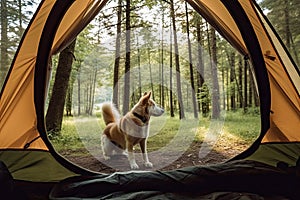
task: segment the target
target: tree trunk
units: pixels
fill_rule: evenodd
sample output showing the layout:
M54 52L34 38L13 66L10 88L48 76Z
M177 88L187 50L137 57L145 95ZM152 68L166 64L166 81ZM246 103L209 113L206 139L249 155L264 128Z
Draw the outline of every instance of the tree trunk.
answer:
M259 100L258 93L256 89L254 77L255 76L251 73L249 73L249 86L250 88L248 89L251 90L251 98L250 96L250 90L249 92L249 100L250 98L252 99L251 104L249 101L249 105L250 107L255 106L259 106Z
M22 1L20 0L18 0L18 14L19 26L18 35L20 39L22 36L23 30L22 26L23 22L22 11Z
M76 40L74 40L71 44L60 53L59 58L55 80L53 87L52 94L49 103L49 105L46 116L46 123L47 131L55 133L57 133L61 131L62 122L64 110L65 102L68 86L70 76L74 57L74 52Z
M239 70L239 81L238 79L239 85L238 89L239 91L239 108L243 108L243 97L242 93L243 81L243 68L242 59L243 58L239 57L239 62L238 66Z
M244 60L244 102L243 106L245 114L246 113L248 108L248 96L247 91L248 93L247 89L248 91L248 72L247 74L248 70L248 62L245 58Z
M118 109L119 107L119 87L118 83L119 79L119 74L120 58L121 36L121 29L122 11L122 0L118 0L117 20L118 21L117 24L116 43L115 58L114 68L113 91L113 102Z
M6 74L9 68L9 64L8 47L8 32L7 34L8 26L7 0L1 0L1 41L1 54L0 79L0 87L3 84L6 76Z
M177 38L177 33L175 20L175 16L174 5L173 0L170 0L171 14L173 30L174 41L175 55L176 74L177 88L178 101L179 111L179 117L180 119L184 119L185 118L184 107L182 97L181 83L180 72L179 54Z
M81 75L80 77L81 72L80 71L81 63L80 61L78 72L77 80L78 90L77 89L78 95L77 93L78 97L78 116L82 115L81 114Z
M88 93L87 97L88 97L87 101L87 105L86 114L92 116L93 112L94 103L95 91L97 79L97 74L98 70L96 68L92 71L94 72L90 74L89 84L89 88L87 93Z
M187 2L185 2L186 20L186 27L188 43L188 50L189 58L190 76L190 80L192 89L191 93L192 103L193 101L193 106L194 118L198 118L198 113L196 99L195 88L194 81L194 77L192 59L191 41L190 40L189 20L188 13Z
M289 51L294 53L296 64L297 62L299 66L299 60L298 55L296 51L295 45L294 43L292 34L291 30L290 13L289 15L290 11L289 0L284 0L284 6L285 4L283 11L284 9L284 17L285 33L286 45Z
M230 104L231 110L235 111L236 109L236 105L235 88L235 53L233 52L227 54L229 62L230 68Z
M173 69L173 61L172 44L172 25L170 22L170 62L169 60L170 64L169 63L170 71L169 82L170 92L169 96L170 110L170 116L173 117L175 116L174 112L173 99L173 72L172 67Z
M162 35L161 50L161 63L159 73L160 73L159 77L160 75L160 84L159 88L160 94L160 105L164 106L164 53L163 44L164 46L163 37L163 32L162 30Z
M249 71L249 88L248 97L249 101L248 106L251 107L252 107L253 103L253 86L254 88L253 83L251 71Z
M212 56L211 69L213 86L212 97L212 119L218 119L220 116L220 102L219 104L220 99L219 88L217 70L217 53L216 36L215 31L212 27L210 33L211 31L212 47Z
M138 81L139 93L138 98L139 100L142 96L142 88L141 73L141 63L140 59L141 57L140 52L139 41L137 36L137 54L138 62L137 60L138 64Z
M198 98L199 106L198 104L199 111L202 110L203 113L203 109L201 109L200 110L202 103L203 105L203 99L200 99L203 97L200 95L201 91L202 86L203 88L204 80L204 65L203 56L202 43L203 45L202 37L201 24L201 20L198 16L197 21L196 27L197 37L197 52L198 56L197 71L197 88Z
M223 109L226 110L226 93L224 92L225 90L226 81L225 80L225 67L222 67L221 74L222 78L222 89L223 93L222 98ZM222 65L221 63L222 66L224 65L222 61Z
M283 11L284 9L284 16L285 34L286 44L287 48L291 51L291 34L290 30L289 15L289 0L284 0L284 6L285 4Z
M67 91L66 104L65 102L66 112L66 116L72 116L72 99L73 87L72 83L70 83Z
M226 74L226 89L227 87L226 95L227 93L226 98L226 103L227 101L226 106L226 110L228 110L229 112L230 108L230 94L229 87L230 89L229 82L230 84L229 75L229 70L227 67Z
M123 106L123 114L125 114L129 111L130 97L130 53L131 49L130 47L131 43L130 41L131 37L130 16L130 0L126 0L126 51L125 70L125 74L124 87Z
M65 105L66 109L66 116L73 116L72 111L73 102L73 98L74 84L76 80L76 76L78 76L77 78L79 77L79 73L81 65L82 60L79 60L78 63L79 63L78 67L75 68L71 67L76 70L73 71L73 69L70 76L70 79L67 94ZM78 83L78 86L80 86L80 83ZM80 94L80 91L77 93Z
M84 103L85 101L85 114L88 114L89 104L90 100L89 102L89 98L90 84L88 83L86 83L85 92L85 98Z
M161 82L159 87L160 89L160 105L164 106L164 22L165 24L164 19L164 9L162 6L162 20L161 31L162 29L161 34L161 63L160 76Z
M151 55L150 48L147 49L148 55L148 62L149 68L150 78L150 82L152 94L152 98L155 102L155 96L153 84L152 70L151 61Z

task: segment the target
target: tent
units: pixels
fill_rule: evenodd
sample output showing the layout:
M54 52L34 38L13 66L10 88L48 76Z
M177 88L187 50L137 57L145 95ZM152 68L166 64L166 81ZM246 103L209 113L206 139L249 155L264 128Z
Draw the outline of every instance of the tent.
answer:
M299 189L300 123L300 102L299 98L300 84L299 72L296 65L276 33L254 0L187 0L190 5L198 12L225 38L242 54L251 61L255 75L260 102L261 120L261 131L259 137L250 148L228 162L209 167L200 166L181 169L168 172L139 172L118 173L110 175L92 172L77 166L57 154L47 137L44 123L44 109L50 71L48 63L50 56L60 51L69 44L106 4L107 0L42 0L37 10L24 34L14 58L3 88L0 95L0 176L1 194L22 199L29 198L48 198L49 192L52 199L77 198L118 199L162 199L166 198L177 199L208 199L239 199L243 197L247 199L258 199L262 196L285 197L299 199Z

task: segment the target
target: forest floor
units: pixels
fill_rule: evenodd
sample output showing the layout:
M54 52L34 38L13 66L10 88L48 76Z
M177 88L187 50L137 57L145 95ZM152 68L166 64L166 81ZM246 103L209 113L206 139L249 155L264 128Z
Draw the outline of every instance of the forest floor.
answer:
M206 165L218 163L226 161L240 153L240 152L248 147L244 144L222 147L218 147L218 151L213 149L203 158L199 158L199 150L201 146L201 142L194 141L186 151L179 157L175 160L171 160L172 156L165 155L163 156L160 155L152 156L149 155L149 159L154 165L153 169L143 167L141 159L137 158L137 162L140 166L140 170L171 170L180 168L184 167L200 165ZM93 171L104 173L112 173L118 171L126 171L130 170L128 161L126 155L120 155L112 157L109 161L104 161L93 156L89 154L85 154L79 155L75 152L71 151L64 151L60 152L63 156L72 162L77 164L80 166ZM154 166L158 163L159 166ZM163 166L162 168L159 167ZM170 158L170 160L167 159Z
M215 164L229 160L247 149L254 141L258 137L260 120L259 115L255 114L251 114L246 115L241 112L234 112L236 113L227 112L225 121L220 125L208 119L201 119L199 124L194 124L189 121L181 121L167 117L157 119L152 121L151 131L156 134L149 137L147 142L149 159L153 164L153 168L144 168L143 161L138 144L135 149L135 155L137 163L141 170L171 170L190 166ZM84 168L94 171L104 173L111 173L119 171L126 171L130 170L127 156L123 155L112 156L110 160L104 160L101 148L100 135L101 131L99 127L104 126L103 121L96 118L67 118L64 120L62 133L58 137L54 137L52 141L55 148L61 155L70 161ZM218 135L211 134L215 130L220 130L222 133ZM179 129L179 125L184 128Z

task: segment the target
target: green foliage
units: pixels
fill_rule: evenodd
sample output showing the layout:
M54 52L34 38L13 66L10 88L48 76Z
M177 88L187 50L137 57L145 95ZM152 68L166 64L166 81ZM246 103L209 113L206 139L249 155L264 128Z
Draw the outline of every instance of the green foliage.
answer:
M69 118L64 118L63 123L62 129L60 133L61 134L49 135L49 137L52 142L52 143L57 150L60 151L74 150L84 148L84 147L77 133L76 127L71 117L67 117Z
M198 100L201 104L202 113L203 117L207 117L209 112L209 107L211 100L211 95L210 95L208 86L206 82L204 82L204 83L200 89L200 93L198 95Z
M269 0L264 0L259 4L265 12L268 18L279 35L289 50L292 56L297 63L299 68L300 63L299 56L300 50L299 52L300 46L300 29L299 25L300 21L300 11L299 13L300 1L298 0L283 0L279 1Z
M156 126L152 126L151 128L151 132L157 133L157 134L156 134L148 139L148 150L150 151L154 151L159 149L163 147L169 143L174 137L176 134L179 127L180 121L179 119L173 119L169 117L167 117L166 122L161 130L155 130L158 127ZM153 125L154 124L160 120L162 120L159 118L153 118L152 121ZM158 131L159 131L158 134L157 132Z
M248 110L249 112L245 114L242 109L239 110L235 112L227 112L226 115L224 130L227 132L232 134L241 139L247 141L245 142L250 142L257 138L260 132L260 117L259 112L258 110L253 108Z

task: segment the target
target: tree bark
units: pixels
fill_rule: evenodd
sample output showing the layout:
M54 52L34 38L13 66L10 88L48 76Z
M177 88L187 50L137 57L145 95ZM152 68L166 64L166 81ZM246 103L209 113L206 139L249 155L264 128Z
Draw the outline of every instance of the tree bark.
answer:
M246 59L244 59L244 101L243 108L245 113L247 112L248 108L248 92L247 94L248 90L247 92L248 88L247 90L248 86L248 79L247 81L248 77L247 79L248 75L248 64Z
M164 106L164 11L162 14L162 24L161 29L162 27L161 35L162 33L161 38L161 57L160 74L160 80L161 82L159 87L160 95L160 105Z
M203 113L203 111L202 106L204 102L203 103L202 95L200 95L201 91L202 86L203 88L204 80L204 67L203 54L202 45L203 43L202 38L201 23L201 19L199 18L198 17L196 26L197 40L197 52L198 56L197 71L197 88L198 98L199 106L198 104L199 112L201 109Z
M147 48L148 58L149 71L150 75L150 82L152 94L152 98L155 102L155 96L153 82L152 72L151 59L151 55L150 48Z
M239 70L239 81L238 79L239 85L238 89L239 91L239 108L243 108L243 97L242 93L243 81L243 68L242 59L243 58L239 57L239 62L238 66Z
M187 2L185 2L186 20L186 27L188 43L188 50L189 58L190 76L190 80L192 89L191 94L193 96L191 96L193 104L193 106L194 118L198 118L198 113L196 99L195 89L194 78L192 59L192 54L191 45L190 36L189 23L188 10L187 6Z
M124 91L123 102L123 114L125 114L129 111L130 97L130 54L131 48L130 49L131 42L130 40L131 38L130 16L130 0L126 0L126 51L125 70Z
M251 107L252 107L253 103L253 86L254 88L253 83L251 71L249 71L249 85L248 100L249 98L248 106Z
M121 29L122 11L122 0L118 0L117 20L118 21L117 25L116 42L115 59L114 68L113 91L113 102L118 109L119 107L119 87L118 83L119 79L119 74L120 58L121 36Z
M66 104L65 102L66 106L65 104L66 110L66 116L72 116L72 98L73 90L73 86L74 85L70 84L67 91Z
M173 65L173 61L172 44L172 24L170 24L170 62L169 60L170 64L170 75L169 79L170 95L169 93L170 98L168 99L170 99L169 104L170 102L170 116L173 117L175 116L174 112L173 99L173 69L172 71Z
M78 99L77 98L78 102L78 116L82 115L81 114L81 77L80 73L81 74L80 72L81 68L80 70L81 66L81 60L80 62L79 66L80 65L78 70L77 83L78 87L77 91Z
M212 119L218 119L220 116L220 99L219 88L217 70L217 53L216 36L215 31L212 27L210 33L211 31L212 47L212 56L211 69L213 85L212 98Z
M178 99L179 111L179 117L180 119L184 119L185 118L184 107L182 97L181 80L180 75L180 71L179 54L177 36L177 32L175 20L175 15L174 4L173 0L170 0L171 14L173 30L174 43L175 53L175 58L176 72L177 90Z
M236 103L235 86L235 53L233 52L227 54L229 62L230 68L230 104L231 110L235 111L236 109Z
M62 122L64 110L65 102L68 86L70 76L74 57L74 52L76 41L75 39L71 44L60 53L59 58L55 80L53 87L52 94L49 103L49 105L46 116L46 123L47 131L55 133L57 133L61 131Z
M7 33L8 27L8 21L7 1L5 0L1 0L1 54L0 79L0 87L3 84L6 76L6 74L9 68L9 63L8 48L7 43L8 45L8 31Z
M137 54L138 70L138 83L139 93L138 98L139 100L142 96L142 88L141 73L141 56L138 37L137 35Z
M18 14L19 26L18 35L21 39L23 31L22 25L23 23L22 10L22 1L20 0L18 0Z

